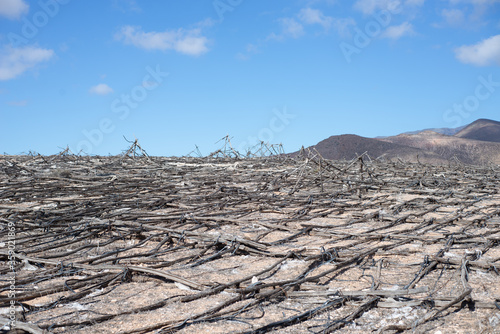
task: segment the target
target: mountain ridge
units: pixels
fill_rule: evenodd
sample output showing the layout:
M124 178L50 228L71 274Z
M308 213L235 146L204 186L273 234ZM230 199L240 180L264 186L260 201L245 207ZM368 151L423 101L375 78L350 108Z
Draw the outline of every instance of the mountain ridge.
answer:
M500 142L500 122L492 120L486 119L478 119L468 125L459 132L455 134L456 137L463 138L479 140L483 141L496 142Z
M371 138L364 137L353 134L333 135L309 147L318 151L324 158L334 160L350 160L366 152L373 159L385 159L392 160L399 159L410 162L422 162L436 164L444 164L453 160L475 165L491 163L500 164L500 122L486 119L479 119L465 126L448 130L457 130L453 135L448 135L428 129L419 131L402 133L395 136ZM298 151L291 154L298 155Z

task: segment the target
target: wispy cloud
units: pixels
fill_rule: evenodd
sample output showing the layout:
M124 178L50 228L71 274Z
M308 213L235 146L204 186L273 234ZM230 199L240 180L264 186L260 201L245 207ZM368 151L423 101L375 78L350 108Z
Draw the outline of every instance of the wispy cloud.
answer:
M334 30L340 37L347 37L351 36L351 28L356 26L356 21L350 17L342 18L337 18L325 15L321 10L308 7L304 7L291 17L280 18L276 20L280 25L281 31L270 33L266 38L255 43L247 44L246 50L237 54L236 57L241 60L248 60L252 54L259 53L261 48L265 43L275 41L283 41L287 39L297 39L306 35L308 26L321 26L326 34ZM312 1L309 4L320 2L324 0Z
M483 16L487 13L491 7L500 2L500 0L449 0L449 4L452 6L459 6L464 16L466 11L468 20L474 23L485 24L482 21Z
M423 6L425 2L425 0L406 0L405 3L406 6Z
M404 36L413 35L415 34L412 23L406 22L405 22L400 25L392 26L391 26L386 29L382 35L383 38L387 38L396 40Z
M454 8L452 9L443 9L441 13L442 16L448 25L453 26L457 26L462 25L465 19L465 16L463 11L459 9Z
M351 27L355 27L357 22L353 19L348 17L349 18L335 18L332 23L333 28L336 30L337 34L341 37L347 37L351 36Z
M197 56L208 52L208 38L202 35L200 28L187 30L183 29L172 30L168 30L160 32L153 31L149 32L144 32L141 27L125 26L115 36L116 39L122 41L126 44L135 46L142 49L149 50L159 50L166 51L171 50L188 55Z
M237 59L242 60L246 60L250 59L250 55L256 54L260 52L260 47L257 45L252 43L248 43L245 49L246 51L245 53L241 52L236 55Z
M320 10L309 8L305 8L301 9L298 15L299 19L306 24L318 24L322 26L324 27L322 28L329 29L331 26L333 21L332 17L325 16Z
M23 107L27 105L28 101L26 100L20 100L18 101L12 101L8 102L8 105L18 107Z
M499 3L500 1L500 0L449 0L449 3L453 5L460 4L460 3L465 4L471 4L477 6L489 5L493 5L495 3Z
M105 95L109 94L113 92L113 89L109 86L107 84L101 83L99 85L93 86L89 89L89 92L92 94L101 95Z
M299 38L306 34L305 27L313 25L319 25L327 32L333 29L342 37L350 36L350 27L354 27L357 23L351 18L337 18L326 15L320 10L307 7L301 9L298 14L292 17L278 19L282 27L282 31L278 34L272 33L268 36L267 40L282 40L286 38Z
M304 35L304 29L303 25L293 18L280 18L279 21L281 25L282 29L281 33L277 34L276 33L272 33L268 36L267 40L282 40L288 37L296 39Z
M500 65L500 35L496 35L481 41L479 43L472 45L466 45L456 48L455 51L456 58L460 61L464 63L479 66L486 66L495 64Z
M0 0L0 15L9 19L18 19L29 11L29 5L23 0Z
M31 46L16 48L10 46L6 46L0 52L0 80L9 80L17 77L29 69L34 67L40 63L50 60L54 55L53 50L40 48Z
M139 6L135 0L113 0L113 5L114 7L122 12L134 12L138 13L142 12L142 10Z
M384 10L382 9L393 11L397 9L401 6L401 0L357 0L354 5L354 9L359 11L366 15L370 15L374 14L377 10ZM410 3L418 3L419 1L410 1Z
M355 20L351 18L337 18L325 15L323 12L317 9L313 9L308 7L300 10L300 11L297 15L301 22L307 25L313 25L317 24L323 27L325 31L329 31L329 30L333 29L342 37L350 36L350 32L349 28L356 26Z

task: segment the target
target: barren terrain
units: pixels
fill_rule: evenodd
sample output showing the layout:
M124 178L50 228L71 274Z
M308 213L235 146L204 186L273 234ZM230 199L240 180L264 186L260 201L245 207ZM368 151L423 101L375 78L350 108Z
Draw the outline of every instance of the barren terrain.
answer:
M448 135L429 130L418 131L387 137L368 138L350 134L332 136L308 148L320 154L324 158L336 160L347 159L352 159L361 154L366 153L374 159L395 160L401 159L408 162L438 164L446 164L450 161L472 165L479 165L491 163L500 165L500 122L484 119L479 119L465 127L456 133L452 131L458 129L435 129L435 130L454 134ZM296 152L291 155L296 156L300 152Z
M413 163L372 161L365 156L349 161L334 162L310 154L306 156L241 159L209 158L87 157L62 154L55 156L0 156L0 288L1 326L7 322L10 301L14 300L19 332L84 333L376 333L414 332L419 333L500 333L500 169L499 165L467 166L457 162L439 166ZM15 227L15 298L9 298L11 271L7 247L9 225Z

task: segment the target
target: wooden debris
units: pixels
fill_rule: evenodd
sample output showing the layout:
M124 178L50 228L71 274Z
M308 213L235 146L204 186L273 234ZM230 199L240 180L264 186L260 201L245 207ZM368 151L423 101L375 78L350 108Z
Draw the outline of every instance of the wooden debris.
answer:
M492 315L500 309L500 168L496 166L470 166L454 163L444 166L373 160L365 153L350 161L328 161L317 152L303 150L295 157L283 155L283 147L261 143L244 157L232 147L230 136L225 136L222 148L206 157L161 158L149 156L135 139L121 157L76 156L67 148L57 155L0 156L0 276L7 277L15 271L15 297L9 296L10 283L5 279L0 282L0 308L7 308L13 300L27 332L107 333L110 327L121 333L217 332L265 333L289 327L292 332L331 332L353 328L383 332L432 328L437 319L456 319L455 311L468 315L477 308ZM415 318L391 321L388 313L400 309L415 311ZM13 254L8 251L9 239L14 247Z

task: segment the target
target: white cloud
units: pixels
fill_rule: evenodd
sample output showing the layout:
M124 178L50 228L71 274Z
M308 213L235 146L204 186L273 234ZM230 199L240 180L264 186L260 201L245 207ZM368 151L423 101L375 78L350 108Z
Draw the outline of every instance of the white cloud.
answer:
M7 103L11 106L19 107L23 107L27 105L28 101L26 100L22 100L18 101L11 101Z
M443 9L441 14L447 23L448 24L452 26L458 26L462 24L465 18L463 11L462 11L458 9Z
M240 52L236 54L236 59L243 61L245 61L251 58L250 57L248 54L245 54L241 52Z
M101 95L105 95L109 94L113 92L113 89L109 86L107 84L101 83L97 85L90 88L89 92L92 94Z
M382 37L392 39L398 39L406 35L413 35L414 33L413 27L411 23L407 22L405 22L400 25L395 26L391 26L386 29L382 35Z
M236 55L236 58L240 60L246 60L250 59L251 55L255 54L260 53L260 49L261 45L253 44L254 43L250 43L246 45L245 50L247 52L241 52Z
M337 0L306 0L307 5L324 4L330 6L334 5L338 5L339 3L339 1Z
M461 9L465 10L463 11L468 10L470 6L465 6L467 5L471 5L473 9L469 17L470 20L474 22L478 22L482 24L482 17L488 12L490 7L495 5L496 3L500 3L500 0L449 0L450 5L455 6L460 5L466 5Z
M114 0L113 3L114 7L122 12L135 12L139 13L143 11L142 10L138 5L135 0Z
M383 10L396 11L401 5L401 1L397 0L357 0L355 4L354 3L354 8L359 11L366 15L370 15L374 13L379 10Z
M345 37L350 35L349 27L356 26L356 22L351 18L336 18L324 15L322 11L314 9L308 7L300 10L300 11L297 15L298 19L305 25L312 25L317 24L322 26L326 30L334 28L340 36Z
M0 16L3 16L9 19L19 19L22 15L27 13L29 10L29 5L24 2L24 0L1 0L0 3Z
M280 21L282 25L283 31L284 34L293 38L297 38L302 36L304 33L303 25L296 21L295 19L291 18L284 18L280 20Z
M450 3L454 5L462 3L467 3L475 5L491 5L497 2L500 2L500 0L449 0Z
M257 53L259 52L259 48L256 44L248 43L246 47L246 51L250 53Z
M201 30L199 29L184 30L186 29L169 30L161 32L144 32L140 27L126 26L120 30L120 32L114 36L118 40L123 40L125 44L133 45L146 50L173 50L179 53L196 56L208 52L208 39L201 35Z
M194 26L198 28L206 28L211 27L217 24L217 22L219 22L212 18L207 18L201 21L196 23Z
M17 48L8 46L0 51L0 80L10 80L20 75L29 69L36 66L38 64L50 60L54 54L53 50L29 46Z
M486 66L494 64L500 65L500 35L495 35L476 44L472 45L465 45L455 49L455 54L457 59L463 63L472 64L478 66Z
M320 10L308 8L303 8L299 13L298 15L299 19L305 23L306 24L318 24L322 26L326 29L329 29L333 21L332 17L325 16Z
M354 19L350 18L341 18L339 19L334 19L333 23L333 27L336 29L339 36L343 37L347 37L351 35L351 31L350 31L349 27L353 27L356 26L356 22Z
M304 28L302 24L298 22L293 18L280 18L279 21L282 27L282 31L280 35L272 33L268 36L266 40L283 40L285 37L298 38L304 35Z
M425 0L406 0L405 3L405 5L410 6L422 6L425 2Z

